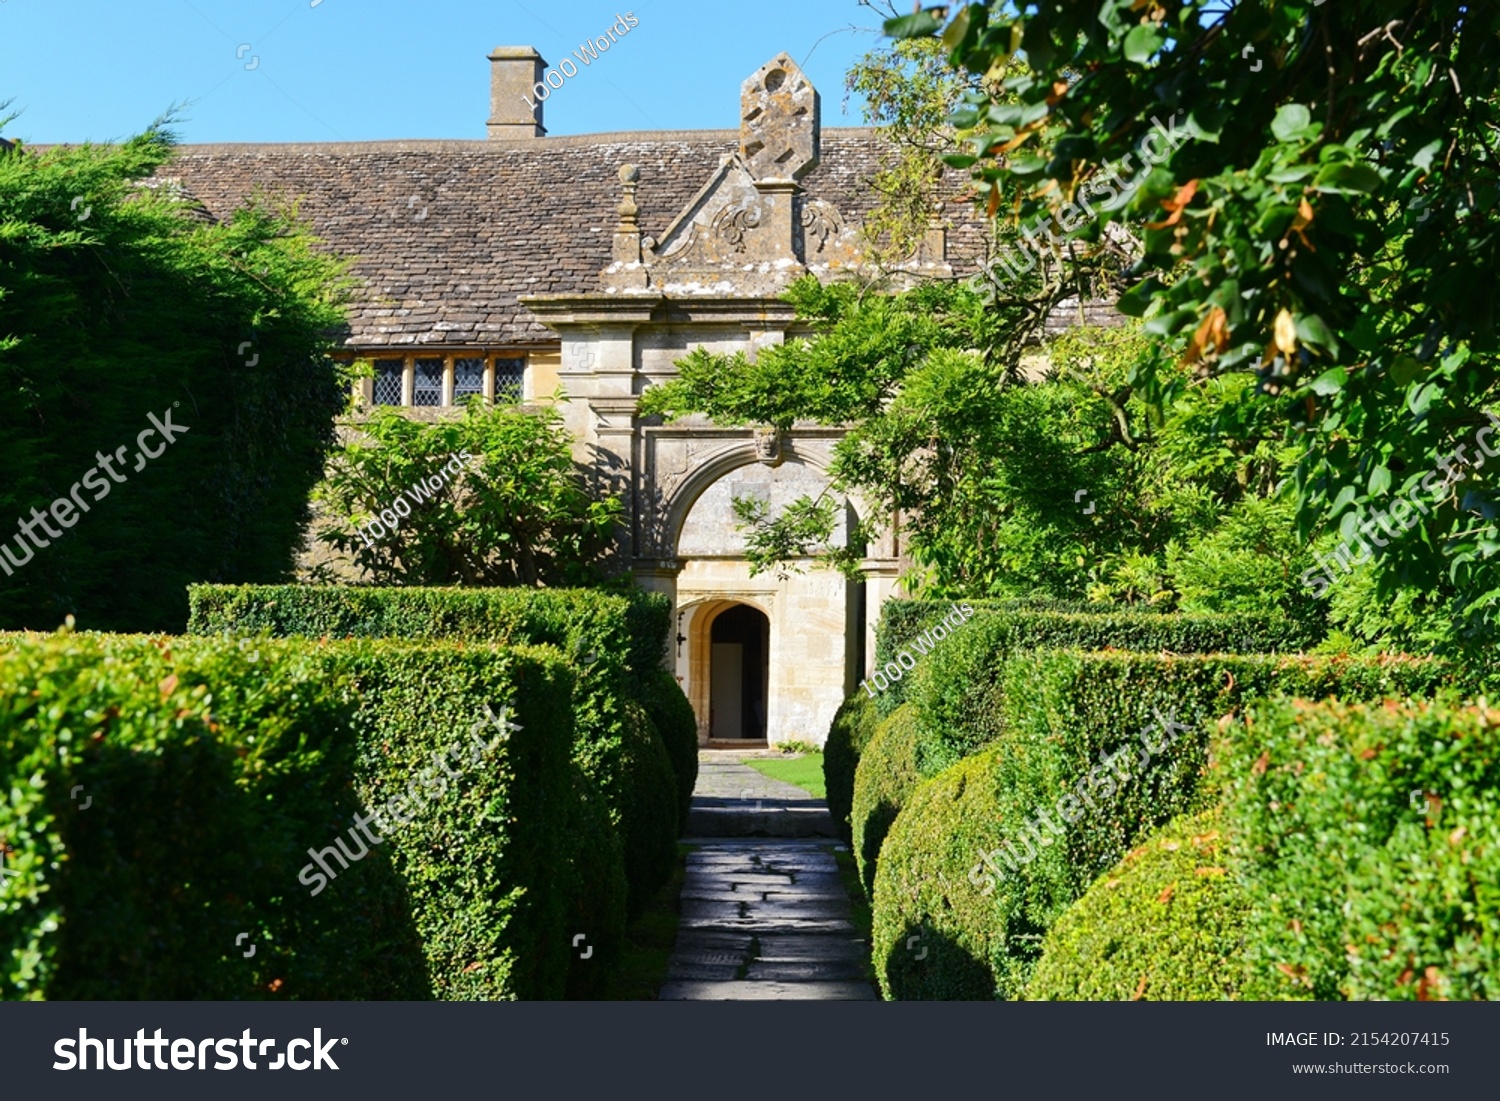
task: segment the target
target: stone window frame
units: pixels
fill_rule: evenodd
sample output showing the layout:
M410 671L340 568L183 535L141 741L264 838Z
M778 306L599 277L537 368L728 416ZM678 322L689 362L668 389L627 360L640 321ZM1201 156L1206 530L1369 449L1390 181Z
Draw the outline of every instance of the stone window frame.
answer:
M510 362L520 360L522 364L522 403L530 400L531 367L530 356L526 350L510 348L422 348L409 350L375 349L338 357L346 363L361 359L373 362L377 360L400 360L403 364L403 375L401 403L387 408L416 409L454 408L455 360L484 359L483 396L487 402L494 403L497 374L496 361ZM416 360L442 359L443 371L441 396L439 405L415 406L414 399ZM364 408L374 408L374 378L363 378L354 382L354 395Z

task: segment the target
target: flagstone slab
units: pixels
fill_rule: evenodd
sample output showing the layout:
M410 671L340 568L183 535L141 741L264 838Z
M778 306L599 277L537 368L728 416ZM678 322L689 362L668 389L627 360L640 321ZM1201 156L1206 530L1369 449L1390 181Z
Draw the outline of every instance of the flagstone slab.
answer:
M731 754L706 753L700 757L700 774L688 823L686 872L679 902L679 929L666 980L657 996L662 1000L872 1000L877 996L869 978L869 945L855 934L850 900L833 853L832 824L823 801L738 763Z

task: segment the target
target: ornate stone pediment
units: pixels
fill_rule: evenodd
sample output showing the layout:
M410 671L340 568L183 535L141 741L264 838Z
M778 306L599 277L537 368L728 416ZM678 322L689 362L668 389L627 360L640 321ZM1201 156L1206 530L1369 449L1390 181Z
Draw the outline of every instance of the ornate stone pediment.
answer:
M860 251L857 231L832 203L807 196L796 181L816 167L819 158L820 104L818 92L784 52L761 67L742 86L740 143L657 240L640 237L634 196L640 174L630 165L619 171L625 194L615 235L615 260L600 276L606 291L749 297L773 297L803 273L857 265Z

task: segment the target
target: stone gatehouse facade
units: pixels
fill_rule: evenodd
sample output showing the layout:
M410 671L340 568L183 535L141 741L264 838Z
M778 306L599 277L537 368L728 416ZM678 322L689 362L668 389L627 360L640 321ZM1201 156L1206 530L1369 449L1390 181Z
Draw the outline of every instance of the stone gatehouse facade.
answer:
M222 218L257 190L286 195L331 249L351 258L363 291L352 311L346 354L374 362L376 377L364 383L364 402L408 407L414 417L440 416L472 393L539 403L561 396L577 459L627 505L617 553L642 586L668 594L676 608L675 648L669 659L698 716L700 741L823 741L837 706L868 672L878 609L894 592L903 557L895 522L867 553L862 583L825 569L752 576L731 508L732 498L752 496L776 506L822 489L836 431L816 427L727 429L696 419L669 424L636 415L643 389L674 374L676 361L695 349L746 354L802 335L780 292L802 274L837 280L861 265L861 225L878 198L870 184L889 151L871 129L822 129L819 94L785 53L772 59L742 82L738 130L546 137L541 104L526 97L547 66L531 47L501 47L493 53L489 140L183 146L170 171L183 194ZM985 231L967 202L935 208L925 240L903 268L902 279L949 278L975 270ZM862 514L861 502L847 500L846 518Z

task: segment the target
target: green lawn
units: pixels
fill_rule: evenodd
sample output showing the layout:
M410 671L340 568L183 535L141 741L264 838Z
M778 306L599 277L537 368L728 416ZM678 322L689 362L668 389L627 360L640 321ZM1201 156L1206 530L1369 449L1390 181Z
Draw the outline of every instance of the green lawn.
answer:
M819 753L809 753L800 756L784 758L757 758L747 759L743 763L761 772L768 777L795 785L819 798L827 797L823 769L823 755Z

